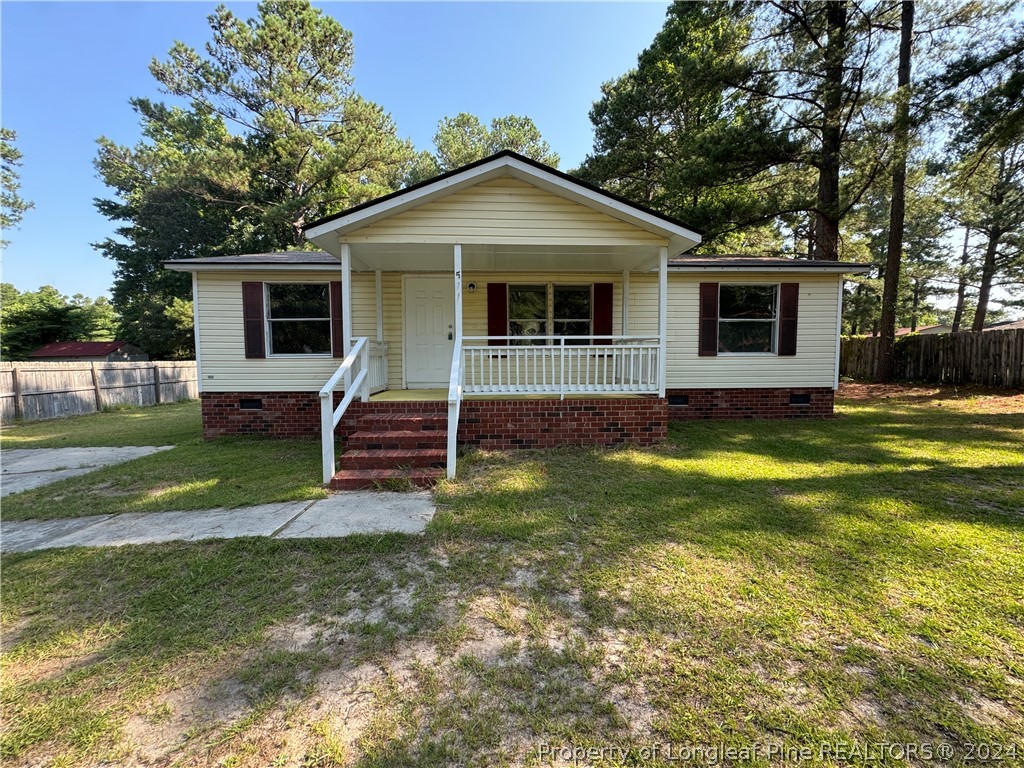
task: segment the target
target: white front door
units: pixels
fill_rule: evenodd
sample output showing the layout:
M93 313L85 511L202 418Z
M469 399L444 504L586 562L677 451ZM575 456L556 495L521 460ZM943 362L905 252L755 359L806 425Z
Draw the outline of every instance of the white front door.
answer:
M405 296L404 330L405 374L407 389L448 387L454 346L454 282L451 276L406 277Z

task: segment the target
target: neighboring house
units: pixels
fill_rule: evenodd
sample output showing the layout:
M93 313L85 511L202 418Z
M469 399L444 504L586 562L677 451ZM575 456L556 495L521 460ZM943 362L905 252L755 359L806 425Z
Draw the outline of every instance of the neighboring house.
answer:
M911 334L930 335L949 333L952 331L952 326L945 324L934 324L936 325L919 326L914 330L908 327L897 328L894 335L898 337Z
M984 327L982 331L994 331L1011 330L1024 329L1024 319L1019 319L1017 320L1002 321L993 323Z
M313 223L304 232L323 252L270 253L167 262L170 269L192 272L197 351L205 437L244 433L294 437L321 435L324 452L324 480L336 488L362 487L395 477L425 484L455 467L456 444L501 448L652 443L665 437L669 419L829 416L837 383L842 273L866 271L866 266L819 261L681 255L699 243L701 235L677 221L511 152L504 152ZM334 434L348 441L339 472L334 464Z
M51 362L114 362L145 361L149 359L144 351L124 341L111 341L107 342L56 342L45 345L31 353L29 357L36 360Z

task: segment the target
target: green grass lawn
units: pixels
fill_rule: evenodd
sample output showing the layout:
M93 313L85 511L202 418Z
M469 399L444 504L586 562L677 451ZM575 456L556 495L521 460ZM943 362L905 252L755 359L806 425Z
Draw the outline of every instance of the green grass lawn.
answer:
M805 764L906 765L1024 764L1024 397L939 399L912 396L845 401L836 421L675 424L667 444L650 450L566 450L466 456L458 480L437 490L441 510L424 537L381 536L325 541L252 540L32 553L3 557L3 672L0 756L6 764L347 765L367 766L548 764L549 748L611 748L601 765L669 765L667 744L704 748L696 763L767 764L768 760L716 760L715 747L809 749ZM878 741L952 748L952 759L900 761L896 752L870 752Z
M170 405L115 410L92 415L20 424L3 430L3 448L45 448L78 446L175 445L172 449L4 498L1 513L4 520L77 517L89 515L237 507L273 502L321 498L327 494L320 486L320 447L318 442L226 438L208 442L202 440L198 401Z

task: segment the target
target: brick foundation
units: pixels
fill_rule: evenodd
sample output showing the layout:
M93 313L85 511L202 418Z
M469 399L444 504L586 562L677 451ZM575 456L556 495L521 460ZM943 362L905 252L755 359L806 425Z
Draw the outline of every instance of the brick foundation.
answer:
M667 434L666 401L658 398L590 398L586 399L504 400L464 400L460 408L459 444L497 450L528 448L546 448L564 445L610 446L619 444L650 445L665 438ZM352 404L338 426L338 435L345 436L354 432L362 416L403 413L447 415L447 402L372 402Z
M830 388L748 388L740 389L668 389L668 400L656 398L610 398L523 400L463 400L460 417L459 442L489 449L541 448L563 445L609 446L619 444L649 445L666 438L667 420L768 418L767 419L832 417L834 391ZM204 438L251 434L282 438L320 438L320 402L316 392L236 392L201 394ZM368 414L435 413L447 415L446 402L354 402L337 427L338 436L346 437L357 429L358 419ZM245 401L259 401L260 409L241 407ZM790 404L792 396L808 399L807 403ZM687 398L687 405L672 404L677 398ZM335 404L340 401L340 393L335 394Z
M667 432L667 405L665 399L652 398L600 399L464 401L460 415L459 442L489 449L547 448L562 445L608 446L623 444L646 446L665 439Z
M833 416L834 392L831 387L813 387L809 388L749 388L727 389L667 389L669 420L720 419L753 419L827 418ZM684 406L673 402L685 397L688 401ZM809 401L792 403L791 398L798 401L805 399Z
M649 445L666 438L667 420L666 400L655 398L590 398L559 400L463 400L460 413L459 442L489 449L540 448L568 445L609 446L619 444ZM320 406L317 392L234 392L230 393L203 393L201 397L204 438L249 434L283 438L318 438L320 431ZM356 430L360 418L367 415L402 414L447 414L447 402L353 402L336 428L339 437L346 437ZM261 409L243 409L240 404L245 400L259 401Z
M318 394L314 392L245 392L209 393L203 392L201 398L203 437L207 439L231 435L261 435L280 438L318 438L320 433L320 403ZM246 400L259 401L261 409L246 409L241 407L241 402Z

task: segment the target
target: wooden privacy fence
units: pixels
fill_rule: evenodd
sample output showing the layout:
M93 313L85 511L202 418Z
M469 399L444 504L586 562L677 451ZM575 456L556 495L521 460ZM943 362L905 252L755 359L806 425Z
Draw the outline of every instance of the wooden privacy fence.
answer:
M897 379L952 384L979 384L997 387L1024 388L1024 328L973 333L913 335L896 338L894 372ZM878 354L878 337L844 337L841 344L840 373L851 378L869 379L874 377Z
M59 362L28 362L0 363L0 420L6 423L16 419L34 420L98 412L106 407L125 404L143 406L198 398L197 364L193 361L165 362Z

